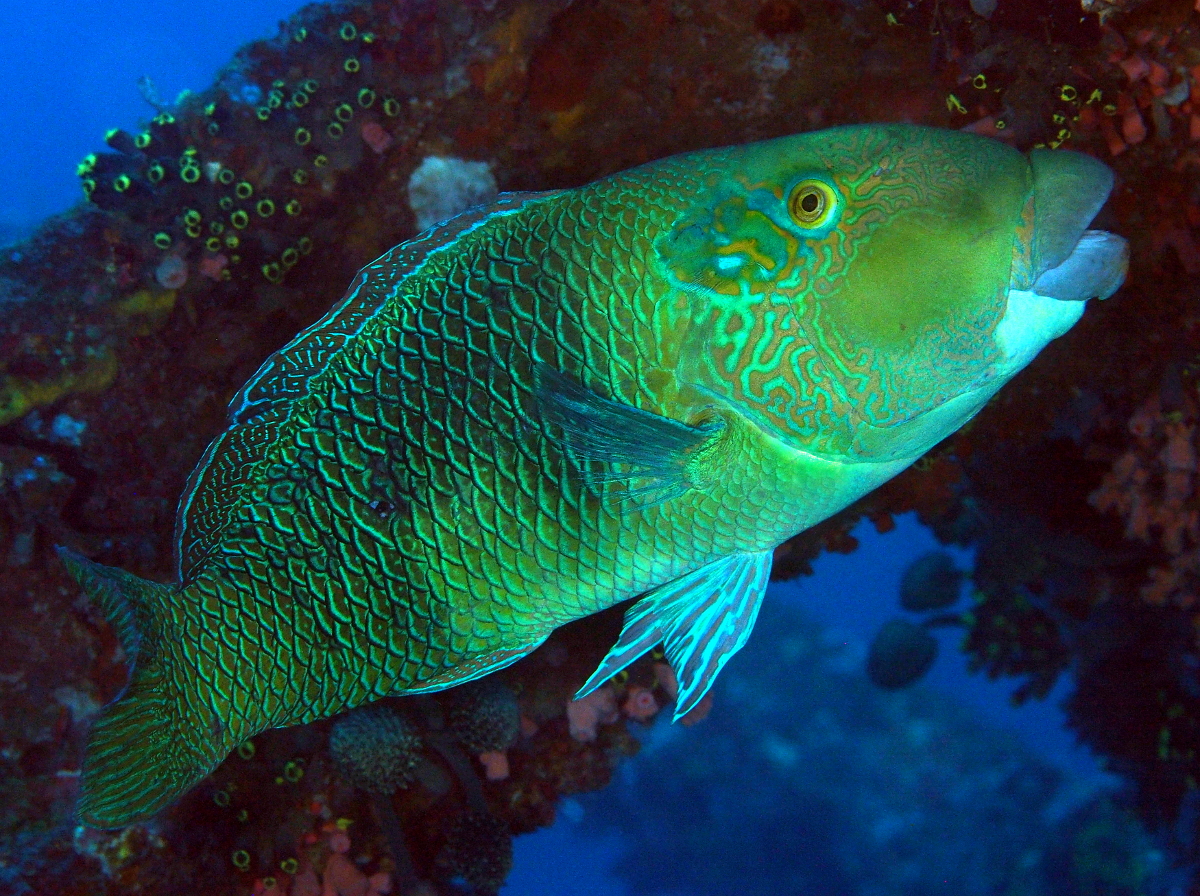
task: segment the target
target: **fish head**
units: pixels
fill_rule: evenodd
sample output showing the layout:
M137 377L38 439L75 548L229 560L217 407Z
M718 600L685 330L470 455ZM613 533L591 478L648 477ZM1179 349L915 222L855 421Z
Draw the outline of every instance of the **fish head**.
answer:
M1062 150L1021 153L1001 142L961 132L904 125L842 127L729 150L695 207L659 245L675 288L696 298L679 372L730 403L796 448L849 463L915 459L968 420L1048 343L1078 321L1089 298L1111 296L1125 277L1128 247L1119 236L1086 229L1113 187L1110 169L1086 155Z

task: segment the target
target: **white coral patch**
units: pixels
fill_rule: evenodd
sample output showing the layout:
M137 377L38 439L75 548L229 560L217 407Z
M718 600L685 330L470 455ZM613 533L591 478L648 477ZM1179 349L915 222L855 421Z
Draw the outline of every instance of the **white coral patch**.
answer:
M473 162L451 157L427 156L410 176L408 187L410 205L416 219L417 229L421 231L450 218L469 208L492 200L497 195L497 185L488 165L482 162Z

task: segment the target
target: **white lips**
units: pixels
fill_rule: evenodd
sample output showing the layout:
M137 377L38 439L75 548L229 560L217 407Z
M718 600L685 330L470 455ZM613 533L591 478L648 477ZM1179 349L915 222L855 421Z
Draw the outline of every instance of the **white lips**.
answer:
M1091 298L1105 299L1112 295L1124 280L1129 262L1128 242L1117 235L1103 231L1087 230L1083 234L1072 253L1059 265L1042 272L1033 285L1033 292L1040 295L1068 301L1085 301Z
M1081 317L1085 307L1083 301L1066 301L1024 290L1011 290L1008 296L1007 309L995 333L995 338L1004 360L999 366L1001 376L1006 377L1027 365L1048 342L1066 333Z
M1129 260L1128 243L1122 238L1109 232L1088 230L1084 232L1069 256L1060 264L1041 273L1029 290L1010 289L1006 311L996 331L995 338L1004 359L998 372L1006 378L1026 366L1047 343L1068 331L1082 315L1086 300L1095 297L1102 299L1112 295L1124 280Z

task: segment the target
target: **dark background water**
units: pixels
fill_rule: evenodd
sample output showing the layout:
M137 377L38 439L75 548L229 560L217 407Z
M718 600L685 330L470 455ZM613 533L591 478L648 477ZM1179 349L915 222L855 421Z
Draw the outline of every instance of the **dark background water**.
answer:
M44 216L64 210L81 198L74 167L86 153L102 149L104 132L115 125L133 130L154 112L137 83L145 76L168 104L182 89L203 89L236 48L248 40L273 33L277 22L295 9L287 0L224 0L99 3L10 0L4 4L0 43L0 120L6 123L8 137L0 142L0 170L3 174L0 239L23 234ZM899 574L912 558L935 545L931 535L912 520L902 520L895 531L882 537L865 527L859 532L861 548L851 556L823 556L813 577L773 587L767 601L792 601L807 608L832 634L861 654L880 623L895 614ZM517 840L517 863L505 894L615 894L631 891L607 870L611 860L623 847L621 835L597 835L587 822L614 794L604 792L568 802L554 828ZM981 724L1015 731L1034 753L1084 782L1096 782L1102 775L1090 754L1076 746L1056 707L1066 683L1047 701L1015 709L1008 704L1014 682L992 683L968 673L952 632L944 632L940 657L925 684L969 706ZM702 751L711 726L703 724L680 733ZM736 706L718 703L713 716L737 711ZM714 882L714 892L724 892L727 885ZM726 674L737 672L737 657Z

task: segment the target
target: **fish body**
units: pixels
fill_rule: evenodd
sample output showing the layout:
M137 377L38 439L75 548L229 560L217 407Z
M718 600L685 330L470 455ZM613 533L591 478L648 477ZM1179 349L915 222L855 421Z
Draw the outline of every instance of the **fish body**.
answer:
M672 157L568 191L503 195L392 249L362 270L339 304L266 362L232 402L230 427L207 450L182 497L177 528L179 582L160 586L63 552L64 560L113 621L135 665L129 687L96 721L84 762L81 818L106 828L148 817L208 774L235 746L264 729L315 720L382 697L444 689L504 667L535 649L556 627L639 595L617 643L581 693L589 691L660 642L681 681L677 715L692 708L752 629L775 546L882 484L967 420L1047 342L1073 325L1088 298L1114 292L1125 272L1124 241L1086 228L1112 186L1105 166L1072 152L1021 154L995 141L937 129L888 125L851 127Z

